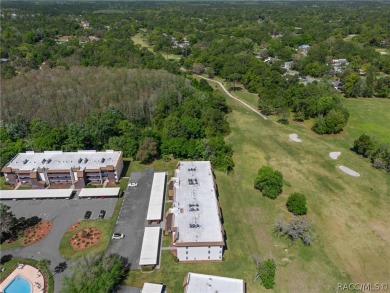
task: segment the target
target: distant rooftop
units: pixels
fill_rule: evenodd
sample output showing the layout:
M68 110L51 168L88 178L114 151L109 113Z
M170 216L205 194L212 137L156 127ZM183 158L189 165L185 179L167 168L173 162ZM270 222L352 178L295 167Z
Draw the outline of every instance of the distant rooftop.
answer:
M179 237L176 242L177 244L191 242L223 242L224 240L222 232L222 228L219 215L219 208L215 190L212 169L209 161L191 161L187 162L181 161L179 168L175 172L175 199L174 206L171 210L174 214L174 221L173 226L178 228L179 233Z
M184 292L187 293L212 292L235 293L245 293L245 282L241 279L237 279L217 276L201 274L193 273L189 272L187 276L185 283L186 287Z
M77 152L47 151L40 153L29 151L25 153L20 153L15 157L6 165L3 167L9 167L14 169L35 171L39 168L46 168L54 170L60 170L74 168L78 168L79 170L88 169L97 169L108 166L116 166L121 157L121 152L109 150L102 152L97 152L94 150L81 150Z

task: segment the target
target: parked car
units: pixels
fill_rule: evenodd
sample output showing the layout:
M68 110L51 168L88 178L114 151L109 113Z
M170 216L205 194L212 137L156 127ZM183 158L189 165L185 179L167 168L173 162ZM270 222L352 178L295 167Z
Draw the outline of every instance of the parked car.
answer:
M87 211L84 216L84 219L90 219L92 212L91 211Z
M103 219L106 213L106 211L105 210L101 210L99 214L99 219Z
M138 185L138 183L132 182L133 183L129 183L128 186L129 187L137 187Z
M123 239L124 238L124 234L120 233L115 233L112 235L112 239Z

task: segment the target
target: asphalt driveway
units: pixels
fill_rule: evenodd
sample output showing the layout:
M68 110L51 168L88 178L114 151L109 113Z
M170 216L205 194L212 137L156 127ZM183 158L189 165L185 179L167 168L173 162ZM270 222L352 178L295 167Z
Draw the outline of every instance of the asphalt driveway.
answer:
M108 250L111 253L116 253L127 258L133 269L139 269L139 263L144 231L146 224L146 219L154 173L154 169L148 169L143 172L135 172L131 173L130 182L138 182L138 187L128 187L125 193L123 202L114 232L125 234L125 239L111 240Z

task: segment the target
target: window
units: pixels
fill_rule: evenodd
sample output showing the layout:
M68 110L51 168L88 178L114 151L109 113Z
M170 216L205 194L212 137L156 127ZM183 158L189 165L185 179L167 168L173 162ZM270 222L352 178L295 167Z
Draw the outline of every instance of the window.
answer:
M186 260L188 260L188 257L186 257Z
M210 249L210 246L207 247Z
M188 246L185 248L188 249Z
M210 254L210 250L209 249L208 254Z
M186 251L186 254L188 254L188 251Z
M208 259L210 259L210 256L208 256Z

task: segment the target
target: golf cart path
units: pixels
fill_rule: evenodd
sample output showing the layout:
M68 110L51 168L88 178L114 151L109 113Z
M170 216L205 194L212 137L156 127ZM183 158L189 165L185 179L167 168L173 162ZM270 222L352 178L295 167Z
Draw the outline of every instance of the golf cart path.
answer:
M262 114L257 110L240 99L232 95L225 87L221 82L211 79L195 74L194 75L196 76L203 79L219 84L227 95L236 100L244 105L252 111L259 115L260 116L264 119L267 120L267 118L266 116Z

